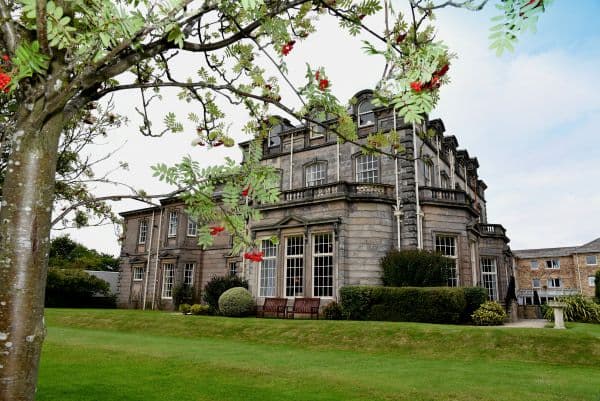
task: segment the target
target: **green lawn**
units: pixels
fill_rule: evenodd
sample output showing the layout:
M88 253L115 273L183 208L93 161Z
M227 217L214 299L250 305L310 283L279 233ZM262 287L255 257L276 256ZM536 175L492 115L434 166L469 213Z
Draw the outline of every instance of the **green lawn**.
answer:
M571 324L569 330L489 328L402 323L311 321L290 321L271 319L235 319L121 310L81 310L51 309L46 312L49 329L43 352L37 400L68 401L141 400L145 401L228 400L286 401L353 400L600 400L600 325Z

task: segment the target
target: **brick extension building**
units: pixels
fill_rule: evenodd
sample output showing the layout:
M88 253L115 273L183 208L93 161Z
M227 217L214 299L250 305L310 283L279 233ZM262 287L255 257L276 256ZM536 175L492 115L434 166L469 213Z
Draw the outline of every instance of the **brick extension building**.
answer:
M212 248L202 250L195 244L196 226L185 214L183 204L175 199L162 200L161 206L122 213L126 226L121 256L121 292L118 304L123 307L141 307L145 301L147 307L170 309L173 285L184 282L193 285L197 293L212 276L235 272L249 279L251 291L258 300L271 296L317 296L326 301L337 298L340 288L346 285L381 284L379 261L390 248L436 250L455 260L455 269L448 285L457 286L479 285L487 288L492 299L503 299L512 270L512 257L504 227L487 222L485 184L478 176L478 160L459 148L456 137L444 135L445 128L441 120L432 120L413 130L412 125L405 125L388 109L374 107L371 102L372 91L358 92L353 112L357 123L360 142L365 143L368 133L397 129L405 150L399 158L363 154L360 147L351 143L338 144L336 136L321 127L308 124L295 126L282 118L263 143L263 162L277 168L281 175L281 197L278 203L261 206L263 219L251 228L265 255L262 263L243 262L237 255L229 255L229 238L223 233ZM274 235L280 239L278 244L271 243L269 238Z
M595 274L600 267L600 238L581 246L539 249L519 250L514 251L519 303L523 305L531 305L534 301L534 291L536 291L542 304L559 296L581 293L587 296L593 296L595 287Z

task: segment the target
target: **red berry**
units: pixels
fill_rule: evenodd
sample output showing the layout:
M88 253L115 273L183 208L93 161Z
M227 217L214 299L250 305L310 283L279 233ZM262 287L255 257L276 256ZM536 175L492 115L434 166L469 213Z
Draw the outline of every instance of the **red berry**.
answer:
M323 91L329 86L329 81L326 79L320 79L319 82L319 88L322 92Z
M422 83L418 81L417 81L410 83L411 88L416 92L420 92L422 89Z

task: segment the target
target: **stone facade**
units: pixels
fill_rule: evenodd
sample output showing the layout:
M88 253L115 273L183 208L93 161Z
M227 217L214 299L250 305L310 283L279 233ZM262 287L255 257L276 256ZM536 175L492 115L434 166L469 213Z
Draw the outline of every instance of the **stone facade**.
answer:
M212 276L229 273L231 263L237 263L237 273L249 279L250 289L259 301L266 296L318 296L326 302L337 299L342 285L381 284L380 259L392 248L437 250L456 260L456 271L450 285L470 286L479 285L488 288L491 298L503 300L512 270L512 258L504 228L497 224L487 224L486 185L478 176L479 162L464 150L459 150L456 137L444 135L445 128L441 120L433 120L414 128L405 124L388 109L373 107L370 102L371 91L362 91L354 96L357 100L354 112L358 126L359 141L340 144L331 132L308 125L294 126L284 119L274 126L263 146L263 163L273 166L281 172L281 197L279 203L261 206L262 220L250 228L266 256L262 263L252 263L229 256L229 240L225 234L220 244L202 252L186 234L187 219L181 205L174 200L164 200L159 208L125 212L126 229L122 255L122 275L120 305L128 307L140 307L135 294L145 294L146 304L169 309L170 303L163 290L166 282L182 282L186 263L195 263L194 287L198 289ZM364 156L361 146L370 132L395 129L400 135L403 151L395 157L384 155ZM153 213L156 234L149 251L139 244L140 220L150 221ZM174 209L181 218L176 237L167 238L169 215ZM150 277L134 284L132 267L145 265ZM279 237L278 244L270 243L271 236ZM176 272L171 280L171 265ZM325 126L335 121L324 121Z
M520 250L514 251L517 274L517 283L519 303L525 305L530 305L534 303L534 291L538 294L541 303L553 300L558 296L581 293L587 296L593 296L595 287L594 276L600 267L600 238L583 245L576 247L570 247Z

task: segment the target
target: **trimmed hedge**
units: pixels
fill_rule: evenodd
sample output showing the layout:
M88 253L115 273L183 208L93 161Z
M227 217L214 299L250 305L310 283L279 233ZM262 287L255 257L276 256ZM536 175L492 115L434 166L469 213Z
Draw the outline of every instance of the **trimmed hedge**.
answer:
M78 269L66 269L52 268L48 271L45 295L45 307L53 307L116 308L116 297L110 294L110 288L107 282Z
M472 308L478 298L473 296L468 306L465 288L437 287L391 287L369 286L348 286L340 289L340 302L349 319L360 320L403 321L438 323L459 323L465 319L467 307Z
M437 253L430 252L425 250L405 250L399 251L393 248L379 261L382 268L382 279L384 286L395 287L434 287L447 285L451 267L454 261Z
M235 287L224 292L220 297L218 301L219 309L222 315L230 317L240 317L252 315L256 309L256 305L251 293L245 287Z

